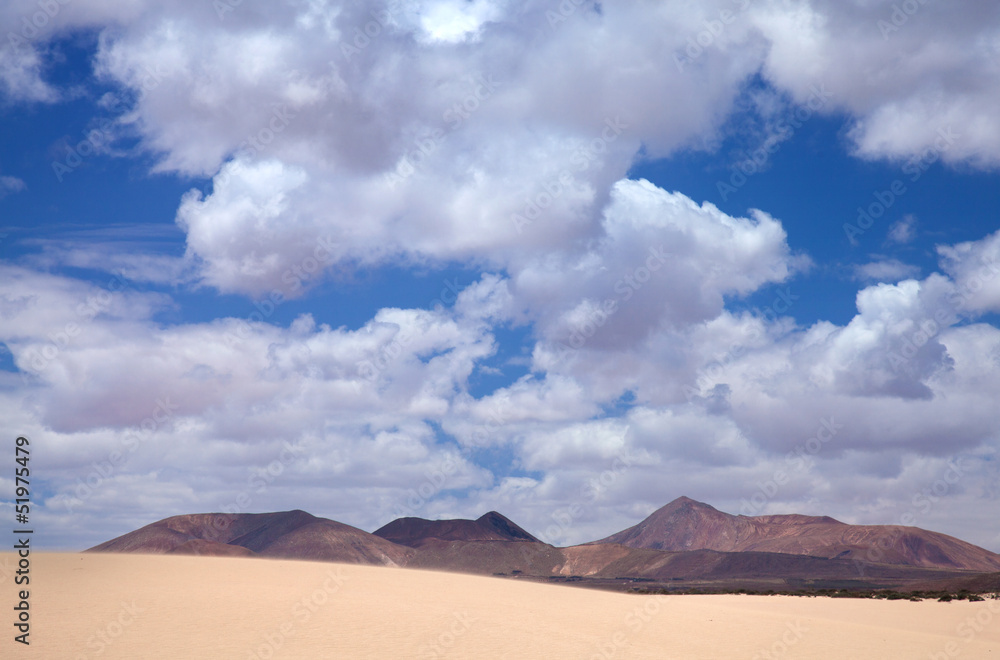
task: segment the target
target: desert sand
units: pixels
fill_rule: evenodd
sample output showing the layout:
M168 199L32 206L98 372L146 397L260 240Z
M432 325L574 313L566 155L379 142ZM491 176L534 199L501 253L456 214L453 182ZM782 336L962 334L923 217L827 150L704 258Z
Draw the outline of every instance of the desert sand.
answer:
M14 601L13 555L0 555L0 590L5 617L0 657L54 660L196 658L247 660L297 658L572 658L576 659L639 658L993 658L1000 660L1000 601L950 603L755 596L649 596L614 593L508 579L393 568L264 559L113 554L31 554L30 647L13 642Z

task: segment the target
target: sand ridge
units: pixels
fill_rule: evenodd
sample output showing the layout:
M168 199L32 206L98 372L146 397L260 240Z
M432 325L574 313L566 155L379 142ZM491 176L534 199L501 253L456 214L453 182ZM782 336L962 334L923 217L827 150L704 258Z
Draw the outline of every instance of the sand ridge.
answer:
M14 643L11 625L0 647L0 657L81 660L91 658L170 658L256 660L294 658L571 658L601 660L612 658L910 658L1000 658L1000 601L951 603L755 596L643 596L452 573L327 563L231 557L40 553L33 555L31 590L31 647ZM11 576L0 573L2 602L11 622L15 592ZM10 565L12 555L0 555L0 565Z

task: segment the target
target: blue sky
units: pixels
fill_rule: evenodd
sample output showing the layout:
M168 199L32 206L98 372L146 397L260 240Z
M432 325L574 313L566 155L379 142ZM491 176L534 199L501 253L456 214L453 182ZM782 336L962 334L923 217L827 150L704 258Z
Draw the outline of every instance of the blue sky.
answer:
M915 512L917 523L1000 551L996 514L1000 422L989 394L1000 389L998 209L1000 12L972 3L927 3L888 36L878 27L893 3L773 2L640 3L566 10L547 2L409 0L405 2L243 3L219 14L206 3L108 2L98 8L64 5L31 37L23 26L40 10L33 2L10 2L0 12L3 41L0 91L0 407L12 433L29 435L37 447L35 512L49 548L78 549L169 515L202 511L265 511L300 508L370 530L398 515L472 518L494 508L557 544L584 542L616 531L685 494L736 514L807 512L859 523L894 523ZM789 458L802 447L817 447L807 468ZM583 499L586 505L572 520L552 515ZM837 430L830 442L809 442L831 423ZM592 501L586 484L603 477L608 483ZM859 227L859 210L880 216Z

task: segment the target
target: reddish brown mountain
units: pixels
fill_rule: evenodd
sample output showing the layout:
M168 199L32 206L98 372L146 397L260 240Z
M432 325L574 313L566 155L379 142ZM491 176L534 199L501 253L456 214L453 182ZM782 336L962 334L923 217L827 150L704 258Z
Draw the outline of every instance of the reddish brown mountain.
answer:
M1000 570L1000 556L950 536L917 528L891 525L849 525L828 517L814 517L799 515L736 516L721 512L706 504L682 496L656 511L639 524L594 543L598 544L615 543L630 547L673 551L710 550L725 552L745 552L750 551L845 559L932 568L959 569L988 572Z
M414 567L572 582L601 587L616 588L703 589L911 588L915 585L959 585L970 590L995 586L997 575L977 574L985 566L1000 565L1000 557L954 538L914 528L846 525L830 518L799 516L732 516L687 498L679 498L638 525L599 542L560 549L541 542L501 514L492 511L476 520L426 520L412 517L394 521L373 534L301 511L264 514L202 514L171 517L94 547L93 551L259 556ZM867 550L880 543L881 553L869 558Z
M539 542L537 539L502 515L493 510L475 520L460 519L440 520L430 520L414 517L406 517L395 520L377 530L373 534L399 544L417 548L431 539L442 541L488 541Z
M324 560L351 563L385 565L405 565L413 551L351 526L296 510L287 512L259 514L197 514L176 516L159 521L96 546L88 551L109 552L230 554L255 554L266 557Z

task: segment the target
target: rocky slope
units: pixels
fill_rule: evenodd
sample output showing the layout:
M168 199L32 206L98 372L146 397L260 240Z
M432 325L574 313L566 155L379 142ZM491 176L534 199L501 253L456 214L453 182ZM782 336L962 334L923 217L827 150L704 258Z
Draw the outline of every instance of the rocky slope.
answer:
M397 565L405 564L413 553L411 549L391 542L348 525L297 510L285 512L258 514L197 514L176 516L156 522L89 549L98 552L190 553L207 554L241 554L245 551L266 557L307 559L366 564ZM233 550L226 550L224 546L233 546Z
M828 517L814 517L799 515L736 516L722 512L704 503L681 497L661 508L638 524L594 543L615 543L629 547L675 551L710 550L725 552L742 552L751 551L833 558L933 568L958 569L988 572L1000 570L1000 556L950 536L917 528L892 525L849 525Z
M393 542L412 547L416 547L431 539L446 541L493 541L538 542L536 538L499 513L492 511L475 520L458 519L444 520L430 520L414 517L398 518L372 533Z

